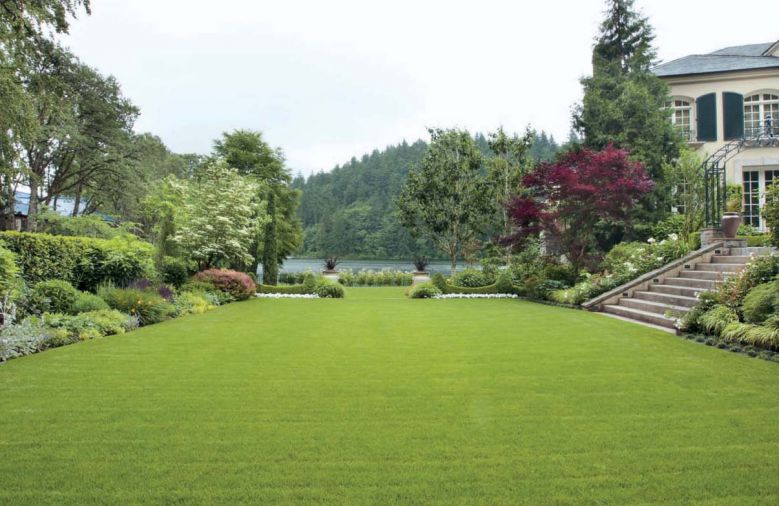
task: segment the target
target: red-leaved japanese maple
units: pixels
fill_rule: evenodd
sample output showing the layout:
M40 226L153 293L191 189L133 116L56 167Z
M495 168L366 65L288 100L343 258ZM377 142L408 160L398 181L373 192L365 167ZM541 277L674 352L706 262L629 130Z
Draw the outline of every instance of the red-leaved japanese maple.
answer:
M520 245L530 236L543 232L544 236L559 247L576 270L584 266L597 248L595 237L596 226L600 223L617 223L629 221L631 211L640 197L652 189L653 185L642 164L630 160L628 151L608 145L600 151L582 150L569 152L553 163L541 163L522 179L527 193L513 198L508 205L509 213L515 226L516 233L504 239L511 244Z

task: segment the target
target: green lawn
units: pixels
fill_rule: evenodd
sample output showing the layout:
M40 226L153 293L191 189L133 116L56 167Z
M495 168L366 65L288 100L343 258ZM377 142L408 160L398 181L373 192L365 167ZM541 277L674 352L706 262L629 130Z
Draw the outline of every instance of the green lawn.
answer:
M594 314L511 300L406 300L400 288L350 289L346 300L255 300L146 328L130 334L86 342L11 361L0 368L0 504L266 503L277 502L493 504L625 504L630 503L779 504L779 365L683 341L668 334Z

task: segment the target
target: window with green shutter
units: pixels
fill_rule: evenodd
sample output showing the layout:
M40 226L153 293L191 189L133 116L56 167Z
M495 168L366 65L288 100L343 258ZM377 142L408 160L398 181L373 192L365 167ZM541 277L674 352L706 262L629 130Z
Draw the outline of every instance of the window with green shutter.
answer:
M723 98L724 136L725 140L730 140L741 139L744 135L744 98L741 94L730 92L723 92Z
M696 103L698 140L704 142L717 140L717 123L716 96L715 92L700 96L696 99Z

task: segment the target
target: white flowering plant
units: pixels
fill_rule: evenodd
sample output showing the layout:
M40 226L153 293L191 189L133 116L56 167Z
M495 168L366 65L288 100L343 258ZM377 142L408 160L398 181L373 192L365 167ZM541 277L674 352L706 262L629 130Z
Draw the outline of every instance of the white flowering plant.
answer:
M450 294L444 294L436 295L431 298L435 299L515 299L519 297L515 294L470 294L463 294L454 293Z
M258 298L275 299L318 299L320 295L314 294L305 294L283 293L257 293L256 296Z
M617 244L606 256L602 264L603 271L587 277L573 287L552 292L549 297L552 301L568 304L580 304L585 301L619 286L637 277L661 267L672 261L682 257L690 251L688 245L679 239L678 234L670 234L667 238L659 240L651 238L644 243L640 242L632 242Z

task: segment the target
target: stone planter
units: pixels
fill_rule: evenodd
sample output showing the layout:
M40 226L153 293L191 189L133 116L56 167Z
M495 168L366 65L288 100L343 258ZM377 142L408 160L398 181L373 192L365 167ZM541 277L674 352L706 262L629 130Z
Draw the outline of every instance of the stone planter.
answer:
M332 281L337 282L339 281L339 276L338 271L334 270L324 270L323 269L322 274L323 277Z
M427 282L432 280L428 272L422 271L415 271L412 275L412 286L417 284Z
M721 221L721 229L725 239L731 239L735 238L739 227L742 221L740 213L731 212L727 212L723 214Z

